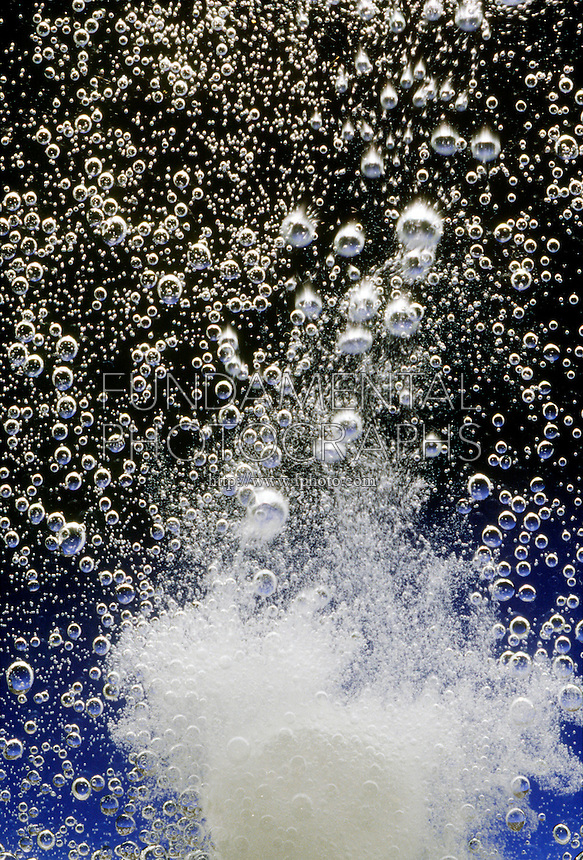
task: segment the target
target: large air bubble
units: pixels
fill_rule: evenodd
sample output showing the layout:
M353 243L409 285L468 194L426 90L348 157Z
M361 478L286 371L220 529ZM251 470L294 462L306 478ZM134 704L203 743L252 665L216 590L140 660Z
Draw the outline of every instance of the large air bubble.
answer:
M365 241L365 237L363 229L360 225L353 223L349 223L340 228L335 236L333 245L334 251L338 256L350 258L360 254L363 249Z
M294 210L284 218L281 228L281 235L285 242L295 248L303 248L311 244L315 237L315 225L311 219L303 208L299 208Z
M405 209L397 221L396 230L399 241L409 249L420 248L430 248L438 244L441 238L443 230L443 224L442 219L438 212L421 200L416 200Z

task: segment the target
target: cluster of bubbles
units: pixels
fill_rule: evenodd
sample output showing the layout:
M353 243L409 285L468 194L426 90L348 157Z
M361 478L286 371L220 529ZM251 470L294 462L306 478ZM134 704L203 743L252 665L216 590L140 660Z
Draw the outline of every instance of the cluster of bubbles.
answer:
M142 620L123 634L109 665L111 677L119 679L127 704L113 736L127 750L139 775L151 777L154 795L163 797L169 786L178 803L196 803L193 847L223 857L315 858L331 854L372 858L426 855L429 848L441 857L491 850L503 826L514 833L536 829L537 817L529 802L531 783L568 792L577 790L579 763L559 741L557 719L574 718L581 706L581 690L540 653L533 659L523 650L506 651L497 661L484 658L495 632L495 612L460 613L452 601L455 585L467 588L474 575L452 558L442 561L421 543L412 548L403 534L415 489L385 485L382 493L401 504L399 513L387 506L385 519L370 501L314 518L321 538L309 545L310 563L306 565L306 548L288 544L271 556L278 570L257 569L254 553L240 553L233 567L210 565L208 595L197 605L170 606L154 622ZM515 616L508 628L522 648L531 631L527 618ZM306 577L306 569L320 571L317 579Z
M147 860L366 858L483 858L530 850L546 824L541 791L572 796L581 778L571 735L583 712L578 656L583 638L578 589L583 552L578 452L583 414L575 373L583 354L579 301L572 279L583 210L583 98L569 50L583 29L564 0L412 0L383 8L372 1L275 3L258 10L252 2L135 2L116 7L93 0L69 0L58 12L40 1L5 50L0 81L0 261L3 349L1 509L4 591L6 723L0 728L0 857ZM567 814L552 822L552 846L567 860L580 856L581 830ZM446 537L422 537L423 516L455 522Z

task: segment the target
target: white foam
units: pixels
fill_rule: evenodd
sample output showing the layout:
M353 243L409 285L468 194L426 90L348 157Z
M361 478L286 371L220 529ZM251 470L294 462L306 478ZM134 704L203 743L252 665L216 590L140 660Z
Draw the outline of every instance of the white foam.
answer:
M115 740L131 748L151 776L163 776L164 791L196 799L212 841L210 851L214 860L319 860L323 857L414 860L463 852L472 833L479 829L485 839L496 830L496 812L505 815L510 782L519 774L545 785L575 790L580 769L561 744L559 698L564 685L544 662L532 663L526 675L492 659L494 614L486 605L458 604L460 589L467 590L474 575L454 559L439 560L423 542L406 540L406 525L412 514L386 502L375 507L372 496L367 507L341 501L304 544L291 541L273 557L279 563L277 596L259 597L254 579L258 566L249 547L230 569L224 567L199 605L173 609L126 631L110 657L130 703L112 729ZM290 602L300 556L310 571L303 588ZM301 527L298 521L287 524L292 535Z

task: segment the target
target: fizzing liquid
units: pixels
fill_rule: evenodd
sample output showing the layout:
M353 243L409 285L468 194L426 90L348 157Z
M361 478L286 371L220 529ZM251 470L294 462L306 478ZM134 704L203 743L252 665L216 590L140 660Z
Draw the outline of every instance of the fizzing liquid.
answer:
M0 730L0 860L64 856L75 860L467 860L493 857L580 860L581 607L580 364L583 354L580 306L583 96L574 59L582 36L579 4L552 0L415 0L384 6L370 0L133 2L61 1L1 13L6 46L0 78L0 274L2 342L6 344L0 407L5 446L0 471L5 679Z

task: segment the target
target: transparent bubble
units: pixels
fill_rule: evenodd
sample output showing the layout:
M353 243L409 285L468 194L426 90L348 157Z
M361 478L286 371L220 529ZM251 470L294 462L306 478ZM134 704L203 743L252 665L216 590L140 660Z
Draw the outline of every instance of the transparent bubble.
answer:
M440 241L443 230L442 218L437 212L422 201L417 200L404 210L397 222L396 231L400 242L408 248L426 248L435 245Z
M351 442L359 439L363 431L363 422L361 417L356 411L349 409L341 410L335 413L332 418L332 422L334 426L338 426L342 429L344 441Z
M309 320L317 319L320 315L322 311L323 305L321 297L314 292L307 284L300 293L297 294L295 304L297 309L301 310L305 318Z
M361 159L361 171L364 176L370 179L379 179L384 173L384 169L383 158L380 152L375 146L371 146L363 155Z
M356 288L352 289L349 295L349 305L348 314L351 322L360 323L365 322L375 317L380 303L377 289L373 281L368 279L364 279Z
M350 326L338 337L338 348L341 353L352 355L357 355L365 353L371 349L373 341L373 334L368 330L359 326Z
M60 359L64 361L71 362L75 359L79 349L79 344L75 338L69 335L61 336L55 345L55 350Z
M511 791L514 796L515 797L520 800L527 796L530 790L530 782L528 778L522 775L518 775L511 781Z
M90 798L92 791L90 781L83 777L78 777L73 782L71 786L71 791L74 797L78 800L84 801Z
M354 61L356 71L358 75L368 75L372 70L372 64L366 52L361 48L359 48Z
M506 222L502 222L495 228L494 233L494 238L499 242L503 244L507 243L512 237L513 233L512 229Z
M360 254L364 247L365 239L363 228L358 224L351 222L340 228L336 234L333 244L334 253L342 257L350 258Z
M492 590L492 595L495 600L502 602L508 601L514 596L515 592L514 586L511 580L504 578L499 578L493 583Z
M571 161L577 158L579 154L579 148L575 139L568 135L562 135L555 141L555 151L559 158L560 158L564 161Z
M573 684L569 684L561 689L559 696L559 703L564 710L568 712L575 712L581 709L583 702L583 693L581 688Z
M295 248L302 248L306 247L312 243L316 235L315 226L313 222L307 214L305 210L300 207L289 213L283 221L281 228L281 235L285 242Z
M502 544L503 538L502 532L495 526L487 526L482 533L482 540L485 545L491 548L497 548Z
M514 271L511 277L511 283L514 289L521 292L529 288L532 283L532 275L522 267L520 267Z
M499 137L488 129L484 129L470 139L470 147L473 157L477 160L483 163L487 163L498 158L501 150L501 145Z
M21 758L24 752L24 744L17 738L13 738L6 741L3 748L2 753L3 756L6 761L15 761Z
M523 828L526 821L526 816L523 810L519 808L511 808L506 815L506 823L509 829L515 832L520 832Z
M38 847L45 851L50 851L54 846L56 841L56 837L52 831L48 829L44 829L39 832L37 836L37 843Z
M491 493L493 488L490 479L486 476L480 473L477 473L470 478L468 482L468 491L471 497L477 500L485 500Z
M74 522L64 523L58 534L59 546L64 556L70 557L78 554L83 548L86 542L86 531L84 525Z
M182 295L183 287L181 280L176 275L166 274L159 279L157 287L158 294L162 302L167 305L173 305L177 303Z
M424 18L429 21L434 22L440 19L444 13L444 8L441 0L425 0L422 13Z
M455 15L455 22L457 27L464 32L473 32L481 26L483 19L483 14L481 4L478 0L462 0L457 9Z
M512 721L519 726L525 726L531 724L535 717L535 708L531 700L525 697L520 696L513 701L510 708L510 713Z
M261 536L270 537L279 532L284 526L287 520L289 512L289 506L287 500L277 490L261 489L256 492L248 510L248 518L255 532Z
M275 593L277 586L277 578L273 572L267 569L263 569L256 572L253 577L253 587L256 594L262 597L268 597Z
M32 687L34 680L34 672L31 666L23 660L17 660L10 665L6 672L6 679L10 692L16 695L28 692Z
M128 230L127 224L124 219L116 215L104 221L101 226L101 231L104 241L110 246L115 246L122 243L126 237Z
M381 107L385 110L393 110L397 105L399 100L397 91L389 80L385 85L380 96L380 101Z
M414 334L417 330L423 316L423 308L418 303L411 302L407 297L400 297L390 302L385 310L384 321L387 331L394 336L404 337L408 337Z
M553 836L556 842L561 845L566 845L570 841L571 835L570 829L564 823L558 823L553 829Z
M445 123L441 123L433 133L431 137L431 145L435 152L443 156L450 156L456 153L458 149L458 136L452 127Z
M207 245L199 242L190 246L188 250L188 258L189 264L195 271L203 271L211 265L211 256L210 251Z

